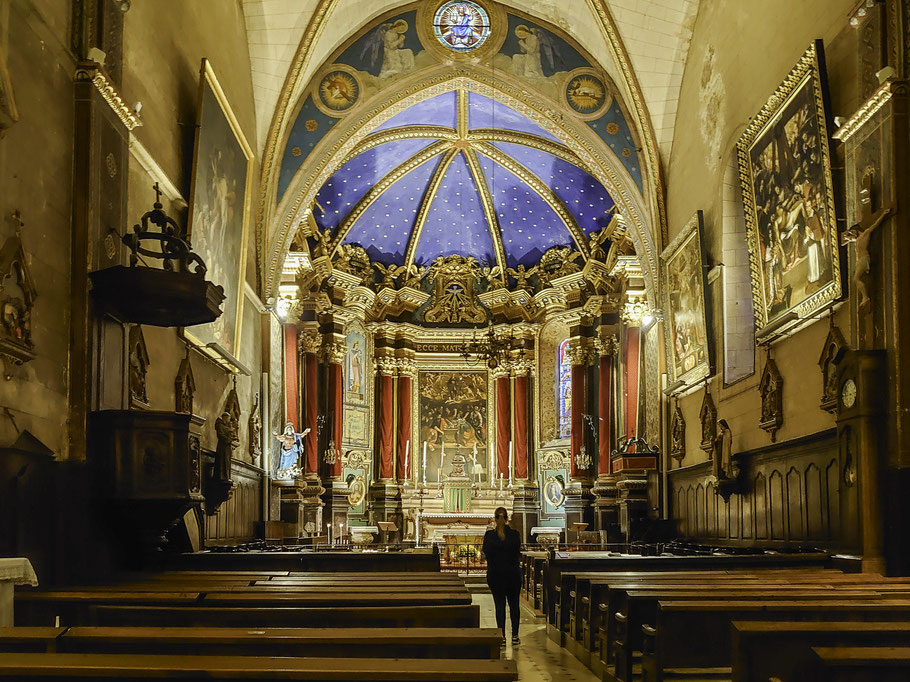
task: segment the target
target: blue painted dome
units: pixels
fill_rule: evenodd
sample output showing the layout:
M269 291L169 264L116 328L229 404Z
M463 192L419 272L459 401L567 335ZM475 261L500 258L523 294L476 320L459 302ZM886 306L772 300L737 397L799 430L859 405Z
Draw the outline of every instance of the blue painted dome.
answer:
M440 256L452 254L471 256L484 263L509 267L536 265L544 251L555 246L574 248L607 225L614 202L608 192L585 168L572 150L530 119L499 102L473 92L451 91L412 105L373 130L319 190L313 215L320 229L331 229L335 240L364 247L373 261L389 264L428 264Z

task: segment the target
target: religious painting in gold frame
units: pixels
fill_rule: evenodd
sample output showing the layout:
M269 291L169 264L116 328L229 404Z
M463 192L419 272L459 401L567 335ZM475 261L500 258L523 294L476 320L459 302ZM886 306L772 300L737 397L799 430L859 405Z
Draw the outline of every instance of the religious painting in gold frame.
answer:
M785 330L794 322L811 316L830 305L842 295L842 288L829 137L827 88L823 48L821 40L814 42L750 124L737 144L750 256L756 335L766 337Z
M419 417L419 450L415 462L418 478L423 479L423 452L426 444L426 478L428 482L438 482L453 473L453 459L456 454L464 456L464 474L474 479L475 451L477 465L487 466L489 449L488 380L487 371L420 371L418 375ZM479 479L488 480L485 472Z
M222 315L214 322L185 329L184 334L193 343L233 357L239 355L249 223L247 210L253 179L252 169L253 153L209 61L203 58L198 96L196 129L190 197L188 231L193 250L202 257L208 268L207 279L224 288L225 298Z
M698 211L674 238L661 255L662 278L665 284L664 290L665 328L668 346L671 350L670 372L673 383L692 384L710 375L713 371L711 341L709 333L708 307L706 303L706 274L704 264L703 231L703 213Z

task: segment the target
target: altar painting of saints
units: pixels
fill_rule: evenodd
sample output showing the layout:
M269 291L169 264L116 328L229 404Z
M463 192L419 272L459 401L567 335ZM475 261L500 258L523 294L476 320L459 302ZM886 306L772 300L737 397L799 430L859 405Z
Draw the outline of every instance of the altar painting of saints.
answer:
M346 388L347 392L358 399L362 399L365 392L364 387L364 355L365 341L363 335L358 332L351 332L347 338L347 383Z
M420 449L426 442L428 479L433 480L438 468L447 469L451 456L458 454L471 459L475 451L486 452L488 438L487 399L487 372L429 372L419 373ZM442 460L443 445L445 449L446 461Z

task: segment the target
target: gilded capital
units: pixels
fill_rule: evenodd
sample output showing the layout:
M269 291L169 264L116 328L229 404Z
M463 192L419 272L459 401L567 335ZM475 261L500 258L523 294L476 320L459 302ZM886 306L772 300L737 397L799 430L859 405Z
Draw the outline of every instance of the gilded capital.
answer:
M346 351L346 347L344 343L338 342L327 342L322 345L321 353L323 360L329 364L343 364L345 359Z
M570 342L566 352L572 366L576 366L593 364L594 358L594 349L584 344L580 341Z
M398 359L391 357L380 356L375 359L376 370L381 374L385 376L395 376L398 368Z
M410 358L397 358L396 361L399 376L406 376L413 379L416 378L418 372L416 362Z
M594 339L594 349L599 356L612 356L616 355L618 348L618 339L616 335L600 334Z
M321 345L321 335L316 331L304 331L299 335L298 342L298 352L302 354L305 353L318 353Z

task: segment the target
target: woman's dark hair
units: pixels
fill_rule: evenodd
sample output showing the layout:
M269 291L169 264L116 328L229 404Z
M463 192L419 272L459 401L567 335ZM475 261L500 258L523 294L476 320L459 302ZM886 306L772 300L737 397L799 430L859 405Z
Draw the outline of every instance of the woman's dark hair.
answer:
M504 517L507 522L509 517L507 509L501 506L496 508L494 512L494 518L498 518L501 513Z

